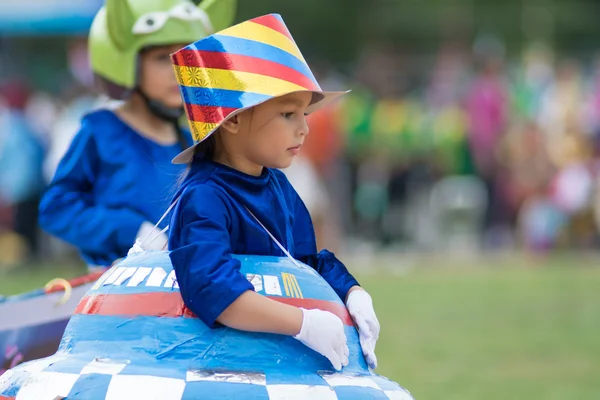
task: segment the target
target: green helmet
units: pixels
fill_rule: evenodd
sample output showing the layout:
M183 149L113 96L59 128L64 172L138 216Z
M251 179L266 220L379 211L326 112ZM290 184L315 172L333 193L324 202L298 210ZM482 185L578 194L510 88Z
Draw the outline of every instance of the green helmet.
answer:
M91 68L104 85L104 89L111 98L123 99L135 88L137 81L137 62L139 52L145 47L194 42L215 32L226 28L232 24L235 16L237 0L205 0L197 6L189 0L106 0L105 6L99 10L92 24L89 36L89 45Z

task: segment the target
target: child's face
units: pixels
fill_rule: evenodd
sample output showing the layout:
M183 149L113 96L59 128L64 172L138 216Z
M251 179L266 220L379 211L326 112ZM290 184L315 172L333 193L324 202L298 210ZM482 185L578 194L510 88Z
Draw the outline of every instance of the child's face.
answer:
M141 89L150 99L158 101L168 107L176 108L183 105L177 81L173 69L170 58L170 54L185 46L185 44L176 44L174 45L162 46L150 49L142 53L141 58L139 85Z
M312 92L302 92L294 93L271 100L262 104L247 112L239 120L239 146L236 146L246 159L254 164L270 168L285 168L290 166L294 157L300 152L300 148L309 132L305 114L312 98Z

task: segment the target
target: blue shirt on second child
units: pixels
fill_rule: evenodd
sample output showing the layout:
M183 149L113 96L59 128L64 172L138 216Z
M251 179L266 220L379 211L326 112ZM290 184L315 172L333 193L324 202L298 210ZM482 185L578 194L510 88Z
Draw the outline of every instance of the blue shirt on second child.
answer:
M52 182L41 200L39 222L44 230L76 246L87 264L99 266L108 266L117 259L126 256L142 223L146 221L156 223L169 206L179 178L185 171L185 166L171 164L171 160L182 150L178 144L164 146L143 137L120 119L112 111L104 109L87 114L82 121L81 127L59 165ZM191 136L186 132L187 140L191 144ZM167 225L166 219L160 227Z

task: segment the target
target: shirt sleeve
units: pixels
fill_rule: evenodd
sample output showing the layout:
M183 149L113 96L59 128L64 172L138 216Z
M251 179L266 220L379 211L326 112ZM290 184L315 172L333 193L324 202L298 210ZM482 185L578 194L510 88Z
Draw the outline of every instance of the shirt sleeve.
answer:
M356 280L350 273L342 262L331 252L327 250L317 251L313 224L308 211L299 196L296 193L294 203L294 222L293 226L294 246L294 257L299 260L315 269L335 291L342 301L344 301L350 288L359 284Z
M173 216L169 242L171 259L185 304L193 312L208 326L213 328L217 326L216 320L240 295L249 290L254 290L253 285L240 273L241 261L232 258L229 229L231 218L227 208L217 189L204 184L185 190Z
M72 244L85 252L96 254L125 253L134 242L136 234L145 218L134 210L126 208L111 208L95 203L93 193L100 161L95 140L85 125L74 138L68 150L60 162L53 180L43 196L40 205L39 223L44 230Z

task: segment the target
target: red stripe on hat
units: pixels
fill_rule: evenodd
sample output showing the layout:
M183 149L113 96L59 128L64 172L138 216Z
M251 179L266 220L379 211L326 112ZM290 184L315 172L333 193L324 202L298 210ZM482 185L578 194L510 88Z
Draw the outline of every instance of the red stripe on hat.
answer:
M0 395L0 400L14 400L17 398L13 397L7 397Z
M140 294L103 294L86 296L81 301L73 314L115 316L143 316L166 317L182 317L197 318L185 305L179 292L153 292ZM283 303L307 309L317 309L330 312L339 317L345 325L352 326L353 322L345 307L341 304L330 301L314 299L269 297L273 300Z
M288 38L293 42L295 42L293 38L287 28L282 22L282 21L278 19L271 15L267 15L253 19L249 21L255 23L268 27L282 34Z
M217 106L206 106L191 104L185 104L186 109L188 117L190 120L198 122L215 123L219 123L223 121L228 115L237 110L236 108L223 107Z
M253 73L267 76L284 80L306 88L308 90L320 91L321 90L315 82L309 77L294 69L272 61L250 56L208 51L182 50L174 54L172 59L175 65L189 67L210 68Z

